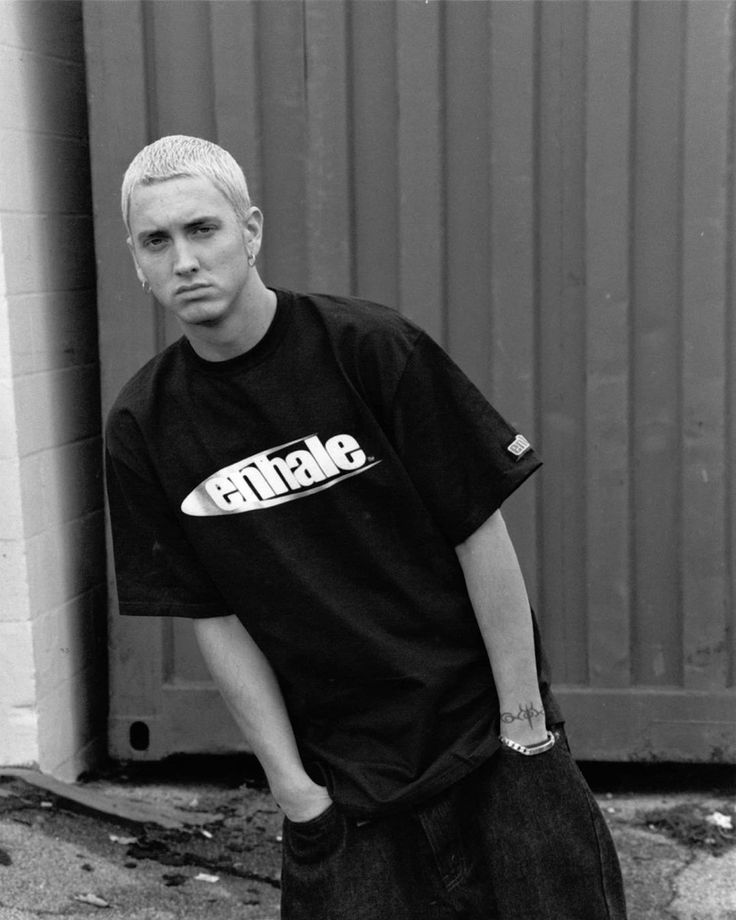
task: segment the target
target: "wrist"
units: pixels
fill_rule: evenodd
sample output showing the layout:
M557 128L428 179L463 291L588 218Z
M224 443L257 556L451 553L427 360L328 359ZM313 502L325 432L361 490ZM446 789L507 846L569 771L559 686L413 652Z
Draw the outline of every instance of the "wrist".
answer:
M313 783L310 787L297 790L293 789L285 791L281 796L274 793L274 800L285 816L293 822L304 822L312 820L326 811L332 805L332 800L326 788Z
M543 722L541 725L531 728L527 726L517 726L501 725L499 736L504 737L516 743L528 746L532 746L543 743L547 740L547 731L546 726Z
M303 769L286 775L280 775L276 777L269 777L269 786L273 797L280 810L290 819L294 821L305 821L317 816L329 806L331 800L326 788L313 781Z
M541 700L537 699L532 701L511 703L507 701L507 705L501 704L499 735L503 736L519 744L526 746L532 746L538 743L544 743L547 739L547 731L545 713Z

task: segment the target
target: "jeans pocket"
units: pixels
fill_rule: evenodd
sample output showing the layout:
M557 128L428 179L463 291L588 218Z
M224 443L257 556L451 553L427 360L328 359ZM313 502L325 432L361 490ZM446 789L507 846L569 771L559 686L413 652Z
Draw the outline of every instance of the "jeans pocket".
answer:
M284 848L295 861L304 863L313 862L323 859L336 849L342 839L343 821L333 802L326 810L316 817L304 822L295 822L284 817L283 834Z

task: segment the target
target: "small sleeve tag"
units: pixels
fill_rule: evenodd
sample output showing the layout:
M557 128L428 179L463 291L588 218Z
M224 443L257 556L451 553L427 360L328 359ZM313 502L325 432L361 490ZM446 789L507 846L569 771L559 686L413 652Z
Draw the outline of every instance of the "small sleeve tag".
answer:
M507 451L513 455L517 461L532 448L530 444L525 437L519 434L515 438L513 442L507 447Z

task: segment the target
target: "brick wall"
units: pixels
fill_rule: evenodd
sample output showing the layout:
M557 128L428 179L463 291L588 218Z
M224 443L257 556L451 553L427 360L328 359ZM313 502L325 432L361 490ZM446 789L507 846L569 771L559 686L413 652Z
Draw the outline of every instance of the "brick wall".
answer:
M0 627L0 763L37 764L44 771L71 778L85 767L104 741L106 700L104 523L100 455L100 423L95 282L81 3L70 0L5 0L0 3L0 297Z

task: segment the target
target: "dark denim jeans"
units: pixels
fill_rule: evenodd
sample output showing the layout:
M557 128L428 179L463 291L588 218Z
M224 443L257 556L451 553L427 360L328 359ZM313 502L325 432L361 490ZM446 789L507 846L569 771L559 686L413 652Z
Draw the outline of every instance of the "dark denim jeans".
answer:
M361 824L347 817L334 805L317 819L301 824L285 821L282 884L282 920L626 920L624 897L618 860L605 820L568 750L562 731L556 731L558 742L550 751L530 758L504 748L484 766L436 798L408 812Z

